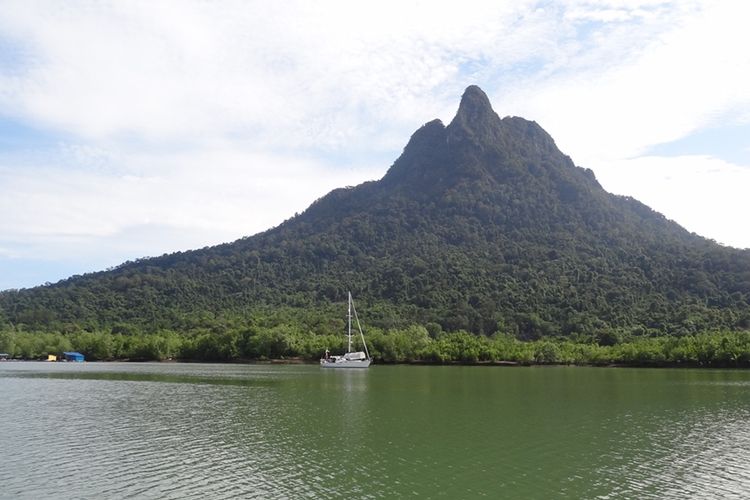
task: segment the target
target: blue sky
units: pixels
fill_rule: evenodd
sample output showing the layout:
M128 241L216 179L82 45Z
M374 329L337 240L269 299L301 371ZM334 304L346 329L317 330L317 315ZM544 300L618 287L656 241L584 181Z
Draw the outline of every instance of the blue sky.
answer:
M515 115L538 121L577 165L593 169L607 191L634 196L692 231L729 246L750 247L746 202L750 179L750 32L745 25L750 16L750 4L730 1L603 0L475 2L220 1L36 2L4 0L0 3L0 289L28 287L110 267L127 260L232 241L277 225L335 187L381 178L418 126L433 119L451 120L465 86L476 83L486 91L500 116Z

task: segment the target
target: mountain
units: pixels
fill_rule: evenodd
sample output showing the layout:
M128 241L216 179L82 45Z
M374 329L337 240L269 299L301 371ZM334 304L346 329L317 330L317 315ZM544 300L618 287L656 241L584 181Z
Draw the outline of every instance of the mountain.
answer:
M168 328L185 330L222 321L227 317L257 317L281 309L318 320L351 289L372 323L382 326L422 323L432 330L466 330L483 335L501 331L526 340L551 335L587 335L613 328L633 334L684 334L717 328L750 329L750 251L724 247L691 233L636 200L606 193L590 170L577 167L537 123L517 117L498 117L482 89L472 85L464 93L455 117L448 126L435 119L415 131L401 155L381 180L334 190L291 219L271 230L228 244L125 263L115 269L71 278L49 286L0 293L0 322L44 330L77 328L115 330Z

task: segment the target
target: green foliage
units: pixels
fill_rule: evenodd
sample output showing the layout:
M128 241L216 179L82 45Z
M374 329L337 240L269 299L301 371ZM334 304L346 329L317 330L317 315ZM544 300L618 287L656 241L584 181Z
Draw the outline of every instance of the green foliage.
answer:
M386 330L372 329L366 334L371 354L378 363L428 362L440 363L594 364L599 365L741 367L750 367L750 332L717 331L679 337L639 337L612 345L601 345L590 341L548 338L532 341L522 341L505 334L498 334L488 337L463 331L444 333L433 339L425 327L412 325L406 328ZM342 335L314 335L293 324L278 325L187 336L168 331L130 336L107 332L76 332L72 334L18 331L6 328L0 331L0 351L21 359L45 359L48 355L73 350L81 351L88 360L129 359L136 360L156 360L177 359L203 361L236 361L252 359L299 358L315 362L327 349L334 353L344 351L346 338Z
M48 332L16 332L9 330L5 330L0 335L0 352L8 353L12 358L31 359L46 359L49 352L53 354L72 350L72 344L69 339L61 335Z
M531 351L506 342L501 347L523 361L560 362L579 355L560 346L557 337L584 340L624 358L631 362L658 363L671 361L661 344L638 339L650 336L696 337L701 331L750 329L750 251L727 248L688 232L635 200L605 193L591 172L573 165L538 124L518 118L498 119L478 89L467 94L453 123L430 122L415 133L403 153L382 180L331 192L303 213L268 231L230 244L125 263L109 271L73 277L55 284L26 290L0 292L0 327L43 333L63 332L98 359L117 357L160 359L177 356L216 360L319 355L319 350L341 345L325 336L342 333L341 302L350 288L373 329L373 348L383 360L396 362L418 359L479 361L499 357L497 341L487 339L498 330L522 341L547 340ZM24 337L23 348L28 355L44 351L44 339L34 346ZM414 324L425 325L427 337L412 328ZM445 331L465 334L442 337ZM165 332L179 332L179 341Z
M372 347L371 352L372 356L385 362L406 362L418 360L431 341L427 328L419 326L411 326L404 329L391 329L384 333L377 330L368 332L368 336L371 340Z

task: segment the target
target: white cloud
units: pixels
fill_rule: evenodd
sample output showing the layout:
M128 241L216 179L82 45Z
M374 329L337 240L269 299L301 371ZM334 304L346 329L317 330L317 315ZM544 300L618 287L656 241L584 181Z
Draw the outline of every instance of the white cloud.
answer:
M645 156L634 159L617 161L603 165L598 171L598 178L605 189L618 194L630 195L637 192L639 201L664 214L690 231L714 239L720 243L750 249L750 232L746 231L747 224L738 227L738 217L743 218L747 211L747 190L750 185L750 169L705 156L683 156L670 158Z
M743 21L750 15L750 6L733 2L712 2L699 5L682 4L682 9L655 20L656 26L628 25L614 30L605 47L590 57L576 58L579 71L552 72L545 81L537 78L511 89L499 103L512 113L536 120L551 133L560 148L578 164L593 169L607 190L637 198L690 230L733 246L750 247L746 225L741 219L750 182L750 165L735 165L707 156L664 158L642 155L655 145L672 141L698 130L721 122L746 123L750 114L750 53L750 32ZM574 24L581 18L600 18L600 11L582 2L585 9L579 14L569 16ZM602 16L616 24L627 16ZM654 2L656 9L663 9L661 2ZM594 64L602 56L601 67Z
M456 96L470 83L485 84L529 60L547 62L557 54L560 40L571 35L559 29L560 8L538 8L533 1L500 3L494 2L380 2L367 4L346 2L225 2L220 5L201 2L133 2L120 3L65 3L72 8L25 2L8 2L0 26L6 35L34 50L24 70L0 79L0 103L19 116L93 140L133 137L148 141L194 140L231 135L252 140L257 145L290 148L397 148L412 129L430 118L454 112Z
M555 138L559 145L578 162L595 169L598 162L639 155L652 145L674 140L740 109L750 110L750 97L746 90L750 85L750 34L743 22L750 13L750 6L733 2L713 2L698 11L680 12L668 18L673 26L634 45L631 35L623 34L615 40L615 46L602 52L625 55L604 64L603 69L552 76L548 81L514 90L503 102L519 110L519 114L537 119Z
M718 169L709 179L722 191L746 181L735 166L692 156L681 171L671 160L635 159L653 144L673 140L729 115L741 121L750 119L750 31L743 26L750 7L729 1L573 0L562 2L342 1L303 2L223 1L34 2L6 0L0 18L0 41L15 46L12 64L0 62L0 117L52 135L53 147L0 153L0 254L66 258L84 248L93 255L147 255L227 241L277 224L332 188L381 176L417 127L436 116L450 121L464 86L475 83L487 90L499 114L514 114L537 120L576 163L594 169L608 188L644 200L690 228L730 244L744 244L735 220L721 233L698 221L701 215L684 211L686 189L655 200L644 186L657 185L668 163L671 174L708 182L707 169Z
M669 14L674 11L676 7L674 3L667 0L575 0L567 3L567 10L564 16L566 20L604 22L625 22L635 20L650 19ZM680 2L682 9L695 3L684 0Z
M52 258L56 255L79 255L88 251L112 250L114 240L138 255L151 255L228 241L264 230L305 209L312 201L338 186L359 183L382 175L379 170L366 165L350 169L331 168L313 161L218 147L208 150L152 156L132 154L122 159L129 167L111 165L100 173L89 169L61 170L57 166L35 165L0 170L0 183L5 194L0 199L0 212L13 216L0 218L0 244L28 257ZM147 231L149 239L131 238L137 231ZM165 227L159 241L150 227ZM149 172L146 176L130 172Z

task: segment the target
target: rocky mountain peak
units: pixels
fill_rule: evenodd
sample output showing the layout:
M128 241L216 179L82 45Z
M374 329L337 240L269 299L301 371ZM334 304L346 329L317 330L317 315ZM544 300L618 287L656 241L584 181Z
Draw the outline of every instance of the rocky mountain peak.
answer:
M488 140L492 141L496 139L501 121L499 117L494 111L487 95L476 85L468 86L462 97L457 114L447 128L449 142L458 143L467 141L473 145L477 145Z
M467 121L480 121L488 115L495 114L489 99L485 92L479 87L475 85L471 85L465 89L462 96L456 118Z

